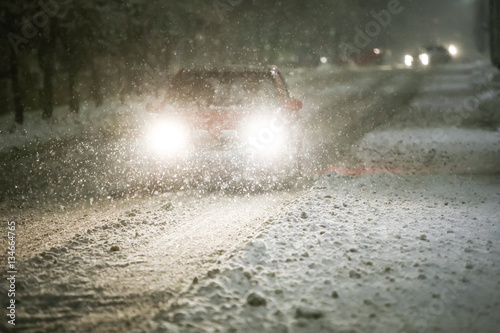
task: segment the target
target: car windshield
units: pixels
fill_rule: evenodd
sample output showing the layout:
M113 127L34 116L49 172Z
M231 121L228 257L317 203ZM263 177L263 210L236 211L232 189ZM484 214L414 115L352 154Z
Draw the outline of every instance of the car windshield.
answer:
M279 100L279 93L270 74L263 72L244 72L240 73L228 72L196 72L184 71L175 81L170 95L174 103L178 105L189 106L196 105L197 107L208 108L233 107L249 107L259 105L278 106Z

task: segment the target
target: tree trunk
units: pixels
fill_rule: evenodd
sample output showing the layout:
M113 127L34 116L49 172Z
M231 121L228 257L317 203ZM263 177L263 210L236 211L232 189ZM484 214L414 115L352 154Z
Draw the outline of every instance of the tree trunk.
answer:
M43 110L42 117L44 119L48 119L52 117L54 105L53 87L54 65L54 26L53 19L50 19L48 26L43 33L44 37L42 40L39 50L39 60L40 66L43 72L43 86L41 95L42 109Z
M78 93L76 87L76 81L77 71L75 67L75 64L71 64L68 73L69 102L69 106L70 112L74 113L78 113L79 111L79 102Z
M120 63L118 74L118 81L120 85L119 90L120 103L123 105L124 103L125 105L125 101L127 94L127 86L128 88L127 81L128 76L127 73L126 66L123 62L124 61L123 59L121 65Z
M17 60L16 56L11 50L10 55L10 76L11 80L13 97L15 116L15 123L22 124L24 120L24 105L22 101L21 89L19 81L18 72L18 68L19 64Z
M42 118L47 119L51 118L53 112L54 104L53 91L52 80L54 72L54 68L52 56L49 54L42 54L46 52L41 49L40 62L40 66L43 72L43 85L41 93L42 111L43 109Z
M124 53L124 76L125 80L124 85L124 89L122 90L122 94L120 98L123 104L125 97L128 97L135 93L136 83L136 62L135 60L137 56L136 51L136 40L134 37L134 28L132 23L132 19L129 15L127 18L128 25L126 33L127 35L127 44L121 45L125 48L123 49Z
M92 84L91 88L93 100L94 100L96 107L102 106L103 102L103 96L101 82L101 78L99 74L95 58L93 58L90 64L91 68Z
M24 105L22 97L21 88L19 80L19 63L18 59L17 54L19 50L15 50L13 47L9 47L7 53L8 51L9 70L9 74L11 82L11 88L13 99L15 118L15 122L19 124L23 124L24 120ZM11 27L15 26L16 16L7 14L5 18L7 26Z
M75 114L79 112L79 96L77 88L77 77L81 64L82 59L77 46L74 41L68 33L60 34L60 39L65 51L64 61L66 69L68 82L68 97L69 111Z

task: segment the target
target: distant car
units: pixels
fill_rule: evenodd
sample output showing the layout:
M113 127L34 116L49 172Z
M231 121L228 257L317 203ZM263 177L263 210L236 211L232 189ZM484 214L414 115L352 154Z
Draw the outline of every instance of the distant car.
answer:
M454 50L456 54L456 49L453 45L447 48L442 45L429 45L421 48L412 54L406 54L404 58L404 62L407 67L426 67L435 65L440 64L445 64L451 62L453 56L449 49Z
M166 174L204 179L233 180L242 178L246 180L261 176L270 177L293 174L298 168L300 139L299 112L303 103L293 97L282 75L276 66L262 69L244 68L220 69L181 69L173 79L163 102L156 106L148 102L147 109L155 116L149 132L148 146L158 159L160 167Z
M452 58L452 56L450 53L449 49L444 46L440 45L431 45L433 46L428 46L423 48L421 51L419 56L426 54L428 55L430 65L443 64L451 62Z

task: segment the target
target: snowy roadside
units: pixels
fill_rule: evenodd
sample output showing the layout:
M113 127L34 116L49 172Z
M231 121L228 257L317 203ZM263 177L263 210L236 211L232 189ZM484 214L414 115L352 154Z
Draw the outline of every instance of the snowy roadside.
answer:
M500 160L500 131L493 131L481 129L449 128L405 128L398 130L381 130L370 133L361 140L355 151L355 156L365 168L400 173L436 173L475 174L494 174L499 172Z
M420 93L410 104L407 111L401 113L379 128L363 137L351 152L362 166L367 168L380 169L405 173L415 172L422 173L491 174L500 173L500 90L497 82L493 81L496 70L480 63L472 71L464 72L462 68L455 66L458 70L452 70L431 74Z
M290 211L268 222L268 230L236 252L219 275L202 279L183 295L177 304L159 312L152 321L145 323L139 331L198 332L234 331L251 332L496 332L500 322L496 314L500 312L500 236L498 214L500 207L500 181L499 177L365 175L353 177L328 174L321 178L310 192L295 203Z

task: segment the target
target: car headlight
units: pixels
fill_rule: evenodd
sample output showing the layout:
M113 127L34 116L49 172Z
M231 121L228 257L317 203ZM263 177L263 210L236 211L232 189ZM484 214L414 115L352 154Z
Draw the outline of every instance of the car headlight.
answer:
M430 59L428 54L424 53L423 53L419 55L419 58L422 64L422 65L426 66L429 65Z
M413 60L414 60L412 56L410 55L405 55L404 61L406 66L409 67L411 67L413 64Z
M448 49L449 53L453 56L456 56L458 54L458 50L456 46L452 44L453 45L449 45Z
M188 137L188 132L185 127L178 123L164 120L157 122L150 130L148 137L149 144L156 152L170 154L178 152L184 147L186 146Z
M274 154L280 152L285 147L287 139L286 134L286 123L278 117L271 117L273 118L253 119L249 120L244 131L244 139L250 148L262 154Z

